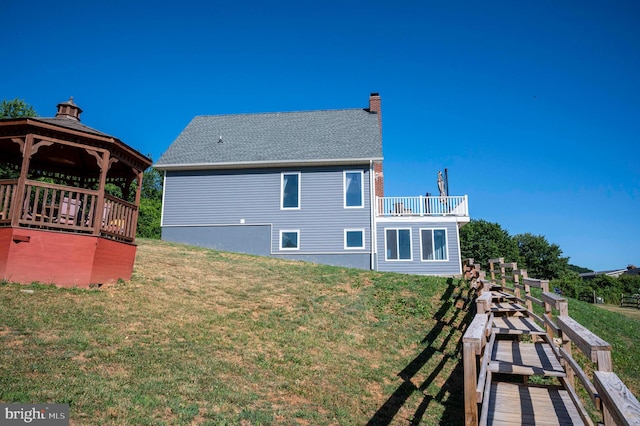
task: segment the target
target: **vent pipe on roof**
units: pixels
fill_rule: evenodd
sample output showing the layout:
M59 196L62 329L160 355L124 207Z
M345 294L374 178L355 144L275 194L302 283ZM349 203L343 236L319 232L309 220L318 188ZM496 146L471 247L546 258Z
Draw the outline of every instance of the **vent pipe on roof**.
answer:
M80 115L82 111L78 106L74 104L72 95L69 100L69 101L61 103L57 105L58 110L55 118L62 118L71 119L76 121L80 121Z

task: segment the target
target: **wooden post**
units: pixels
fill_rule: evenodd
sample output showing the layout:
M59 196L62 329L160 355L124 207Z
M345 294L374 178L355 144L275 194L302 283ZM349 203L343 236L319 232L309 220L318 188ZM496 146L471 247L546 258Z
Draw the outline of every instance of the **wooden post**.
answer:
M14 194L16 203L13 206L11 221L11 227L18 227L19 221L23 214L26 184L29 169L33 139L33 134L29 133L26 137L23 144L21 144L22 152L23 155L22 160L20 174L17 185L16 190Z
M613 372L611 353L610 351L602 350L598 350L596 355L597 357L597 367L598 371ZM603 419L605 426L613 425L617 424L611 412L612 407L609 407L607 403L603 403L602 406Z
M486 330L488 319L487 315L478 313L468 327L463 337L463 357L464 381L465 425L474 426L478 426L478 396L477 391L478 381L477 362L476 357L482 355L482 350L486 341Z
M551 305L545 298L544 300L544 311L545 309L544 315L545 317L549 322L553 320L552 306ZM554 331L550 324L547 321L545 324L547 334L551 340L552 341L555 336L554 335Z
M100 235L103 220L104 210L104 200L106 180L107 175L110 165L110 156L109 151L103 151L101 158L97 153L96 156L101 171L98 192L98 196L96 202L96 210L94 214L94 226L93 235L97 236Z
M478 426L478 405L476 397L477 374L475 348L476 344L468 342L463 342L463 357L464 381L465 425L472 426Z
M491 310L492 296L491 292L487 291L477 298L476 299L476 314L485 314Z
M575 388L574 373L572 369L563 359L562 362L566 372L566 380L569 385L573 388ZM564 332L559 331L562 342L563 349L571 356L571 341L566 337ZM559 311L559 316L568 316L568 303L565 299L564 301L559 301L557 307Z
M527 309L529 312L533 312L533 308L531 300L527 298L527 296L531 296L531 288L527 281L523 279L523 284L525 292L526 304Z
M494 264L499 264L504 262L504 258L497 258L495 259L489 259L489 264L491 280L493 282L495 282L496 276L495 278L495 273Z
M568 316L568 303L566 299L562 301L560 301L559 300L558 305L557 307L559 311L559 316Z
M547 280L540 280L540 286L543 292L549 292L549 281Z

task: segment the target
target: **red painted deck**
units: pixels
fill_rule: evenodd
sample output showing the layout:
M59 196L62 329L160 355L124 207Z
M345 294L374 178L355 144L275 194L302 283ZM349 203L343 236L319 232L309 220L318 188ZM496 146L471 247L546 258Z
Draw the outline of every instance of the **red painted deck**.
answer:
M134 244L116 241L97 236L73 233L67 233L29 228L8 228L0 228L0 278L11 282L30 283L36 281L42 283L68 287L72 286L87 287L91 284L103 284L115 282L119 279L127 280L131 278L135 258L136 248Z

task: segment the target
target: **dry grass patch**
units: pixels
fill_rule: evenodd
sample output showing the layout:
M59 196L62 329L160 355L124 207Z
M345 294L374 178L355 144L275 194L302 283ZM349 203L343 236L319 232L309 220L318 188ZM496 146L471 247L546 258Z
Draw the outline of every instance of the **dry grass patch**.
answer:
M0 402L46 401L70 404L74 424L214 424L289 424L293 425L360 424L453 424L462 422L462 384L458 377L459 346L467 312L453 306L455 280L378 273L221 252L156 241L141 240L132 280L93 290L62 289L32 284L33 294L20 293L23 286L5 283L0 288L4 316L0 324L0 343L6 348L0 356Z

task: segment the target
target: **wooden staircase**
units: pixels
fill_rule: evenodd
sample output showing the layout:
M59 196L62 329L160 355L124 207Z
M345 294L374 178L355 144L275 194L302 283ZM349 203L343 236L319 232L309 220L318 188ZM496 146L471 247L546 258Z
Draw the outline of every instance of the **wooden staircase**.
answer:
M463 357L465 376L465 423L471 425L594 425L592 420L575 390L575 376L579 379L602 416L605 425L640 424L640 404L612 370L611 346L606 342L579 324L568 315L568 304L565 298L549 291L549 281L529 278L525 270L518 270L516 263L505 263L503 259L490 259L490 279L478 271L477 264L472 268L467 264L465 270L473 270L474 287L479 291L476 300L477 313L463 337ZM572 356L572 347L577 347L594 365L593 382ZM531 288L538 288L539 299L532 294ZM540 306L535 312L533 304Z

